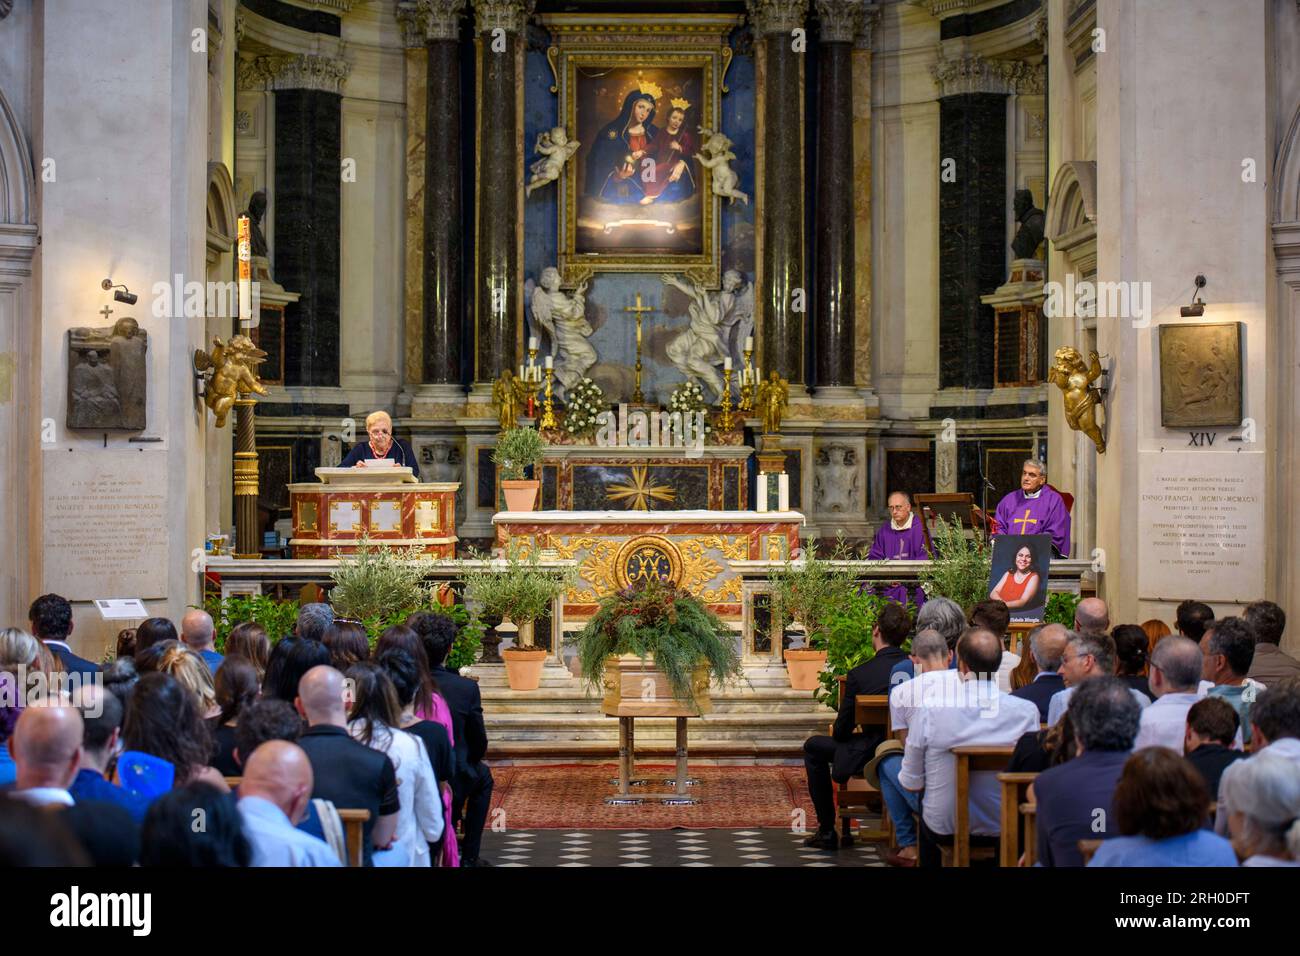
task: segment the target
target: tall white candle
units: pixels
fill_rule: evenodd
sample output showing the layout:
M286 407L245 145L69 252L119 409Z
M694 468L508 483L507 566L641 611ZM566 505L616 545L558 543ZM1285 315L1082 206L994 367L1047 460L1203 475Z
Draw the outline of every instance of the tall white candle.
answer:
M545 369L553 369L553 357L549 355L545 357Z
M534 336L529 338L528 347L531 350L536 350L538 347L538 338Z
M789 512L789 475L786 473L780 473L778 477L778 510L782 512Z
M732 360L730 356L724 357L724 370L728 371L732 370Z
M744 351L752 351L753 347L753 336L747 336L744 341Z
M522 380L525 376L525 368L522 363L519 367L519 378Z
M756 504L758 512L768 512L768 482L766 473L760 471L757 476Z

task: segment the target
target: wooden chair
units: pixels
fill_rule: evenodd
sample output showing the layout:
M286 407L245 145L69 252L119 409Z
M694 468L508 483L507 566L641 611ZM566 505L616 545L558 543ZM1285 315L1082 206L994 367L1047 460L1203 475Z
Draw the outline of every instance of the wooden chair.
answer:
M1024 829L1025 849L1024 854L1026 866L1033 867L1037 860L1036 815L1036 803L1025 802L1020 804L1018 808L1020 815L1024 822Z
M366 809L353 809L335 808L344 827L349 867L362 867L364 858L364 824L370 819L370 811Z
M894 838L894 828L878 789L872 786L862 774L836 786L836 799L837 815L840 820L842 842L850 846L853 840L852 820L863 816L864 811L874 810L878 800L882 819L881 826L875 829L859 828L856 838L871 842L883 842L891 846ZM887 694L856 697L855 720L859 727L884 727L887 734L891 733ZM843 693L845 677L839 676L839 693Z
M972 857L970 826L970 812L971 774L978 772L1000 772L1005 768L1014 750L1012 746L967 745L953 748L956 765L955 823L952 849L943 848L944 863L956 867L969 867ZM975 854L980 858L994 858L996 854L992 847L978 847Z
M1028 853L1029 849L1027 839L1022 838L1022 827L1024 819L1020 812L1021 805L1026 803L1027 790L1036 777L1038 773L1010 772L1001 772L996 776L1001 786L1000 816L1001 820L1001 842L1000 867L1017 867L1021 853Z
M242 781L242 776L225 776L224 779L225 783L233 790L237 789Z

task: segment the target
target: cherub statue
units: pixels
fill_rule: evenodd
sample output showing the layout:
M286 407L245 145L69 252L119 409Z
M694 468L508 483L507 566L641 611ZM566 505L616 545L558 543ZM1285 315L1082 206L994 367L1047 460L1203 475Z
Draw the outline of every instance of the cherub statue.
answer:
M224 427L227 415L237 398L251 394L267 395L267 391L260 383L254 370L268 355L259 349L248 336L240 334L234 336L225 344L220 337L214 337L214 346L210 353L198 349L194 356L194 368L201 373L211 371L205 392L205 402L214 413L216 428Z
M500 427L502 432L515 427L521 412L521 406L526 400L529 393L529 385L515 375L507 368L494 384L492 395L494 405L497 409Z
M780 430L781 419L789 398L789 384L775 371L770 371L769 379L758 384L757 401L762 412L765 434L777 434Z
M1099 454L1105 452L1106 444L1096 420L1096 408L1101 400L1100 394L1091 384L1100 377L1102 371L1099 354L1094 350L1090 352L1090 366L1085 366L1081 353L1073 347L1064 346L1056 350L1052 367L1048 371L1047 380L1062 389L1066 422L1071 429L1082 432L1093 441Z
M748 205L749 196L737 189L739 178L729 165L730 161L738 157L730 150L734 143L721 132L715 132L705 126L699 128L703 143L696 156L697 161L712 171L712 190L715 195L728 199L733 204L737 199Z
M563 127L557 127L539 134L534 150L543 157L532 163L530 169L532 176L525 190L526 199L532 191L558 179L566 162L574 155L581 144L575 140L569 140Z

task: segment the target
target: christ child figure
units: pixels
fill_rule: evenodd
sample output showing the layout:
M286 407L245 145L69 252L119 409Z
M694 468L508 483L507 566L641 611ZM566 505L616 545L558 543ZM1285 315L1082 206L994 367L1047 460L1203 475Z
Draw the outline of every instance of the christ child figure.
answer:
M695 137L685 126L686 110L690 108L690 102L675 98L671 102L672 108L665 127L659 131L647 147L646 155L654 161L653 174L644 185L645 196L641 201L642 206L658 201L679 201L690 197L695 191L695 184L689 162L696 152L697 144Z

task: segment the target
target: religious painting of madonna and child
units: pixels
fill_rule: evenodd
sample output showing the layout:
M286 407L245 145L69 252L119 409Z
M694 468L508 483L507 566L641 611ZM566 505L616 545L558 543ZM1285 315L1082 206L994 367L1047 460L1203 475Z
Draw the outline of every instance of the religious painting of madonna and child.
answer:
M569 261L584 261L596 269L644 269L652 263L684 267L716 265L716 201L705 184L705 164L701 162L702 129L716 128L713 57L694 55L645 54L634 57L572 57L566 92L571 130L580 144L567 175L562 244Z

